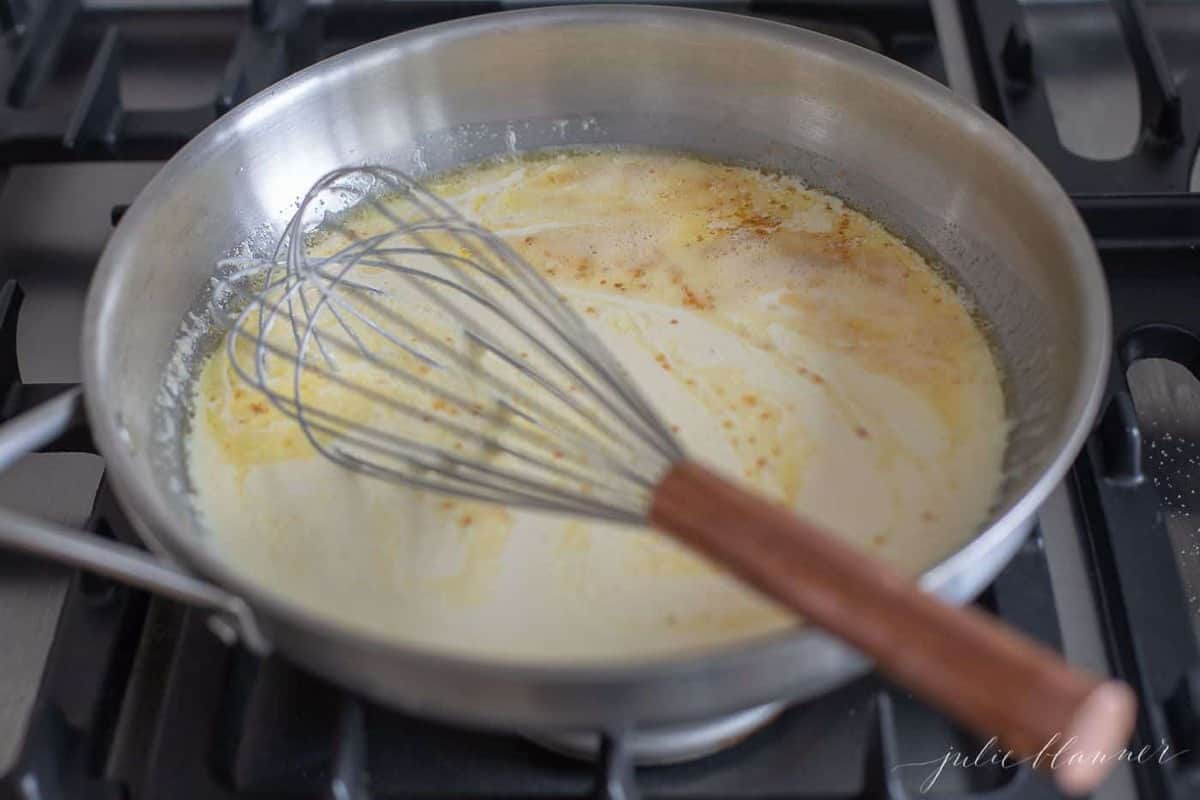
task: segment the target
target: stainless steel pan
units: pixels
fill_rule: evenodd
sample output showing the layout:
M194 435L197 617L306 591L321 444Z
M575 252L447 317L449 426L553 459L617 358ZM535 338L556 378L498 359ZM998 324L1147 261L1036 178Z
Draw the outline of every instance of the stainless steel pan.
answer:
M128 211L104 253L88 298L82 346L87 414L115 490L155 557L135 553L8 512L0 513L2 540L216 610L252 647L275 647L297 663L379 700L415 711L485 724L546 729L649 725L691 720L827 690L866 669L860 657L827 635L804 629L701 656L600 668L502 665L426 652L362 636L298 608L214 553L189 504L182 446L189 370L210 339L200 312L216 260L238 242L252 248L274 239L303 190L330 168L360 162L390 162L412 171L435 170L514 148L611 142L664 146L786 169L866 210L946 266L979 305L1006 371L1013 427L1004 492L989 521L969 543L923 576L926 588L956 602L967 601L988 584L1024 540L1039 505L1063 475L1093 422L1109 355L1110 321L1103 277L1085 228L1061 189L1027 150L995 123L930 80L869 51L791 27L724 14L639 7L582 7L507 13L448 23L381 40L312 67L263 92L215 123L169 161ZM79 398L69 395L6 427L0 464L54 434L70 416ZM182 326L196 352L175 345Z

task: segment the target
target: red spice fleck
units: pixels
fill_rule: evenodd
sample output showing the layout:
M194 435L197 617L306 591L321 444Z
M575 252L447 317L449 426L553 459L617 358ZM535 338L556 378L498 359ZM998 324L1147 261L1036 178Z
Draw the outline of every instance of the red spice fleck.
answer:
M741 219L741 223L739 227L750 232L756 236L760 237L764 237L768 236L780 227L782 221L776 218L764 215L753 214L745 216Z
M473 522L473 517L470 515L464 515L460 520L460 526L465 527L469 527Z
M767 462L765 458L761 457L755 461L757 467L761 468L765 466Z
M711 294L707 291L703 297L698 295L689 287L685 285L681 287L684 306L701 310L710 310L714 307L714 303Z
M250 410L257 414L262 414L266 413L268 409L267 409L266 405L260 402L255 402L250 405Z
M854 431L856 435L860 438L865 439L869 438L869 432L865 428L861 426L857 426Z
M669 324L676 325L678 324L678 319L671 319Z

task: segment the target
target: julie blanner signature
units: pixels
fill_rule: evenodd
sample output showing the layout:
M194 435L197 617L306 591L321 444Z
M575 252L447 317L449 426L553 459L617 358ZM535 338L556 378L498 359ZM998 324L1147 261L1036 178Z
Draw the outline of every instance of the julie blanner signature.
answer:
M943 755L929 760L908 762L895 765L894 770L922 767L931 768L920 785L920 793L928 793L949 767L965 769L991 767L1009 769L1028 764L1034 768L1047 768L1051 770L1072 764L1095 763L1106 763L1110 761L1124 761L1132 764L1167 763L1190 751L1185 749L1175 750L1164 740L1157 746L1147 745L1135 750L1124 748L1111 752L1087 752L1075 750L1076 737L1065 738L1056 733L1036 754L1019 758L1010 750L1001 750L995 737L988 740L973 754L950 747Z

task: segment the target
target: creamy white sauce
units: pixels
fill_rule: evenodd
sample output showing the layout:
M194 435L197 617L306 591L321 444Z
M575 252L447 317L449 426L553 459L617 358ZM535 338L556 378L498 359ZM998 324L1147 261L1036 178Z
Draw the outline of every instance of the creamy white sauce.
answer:
M470 215L503 235L558 287L625 366L690 453L822 522L870 554L914 575L962 544L985 519L999 485L1006 430L1000 381L985 340L954 292L916 253L867 218L793 180L662 154L605 152L513 161L448 176L433 187ZM197 504L219 547L232 562L305 605L354 626L405 642L492 658L531 661L623 661L725 644L794 624L792 618L684 548L651 531L450 499L349 473L319 457L286 420L232 376L222 349L207 366L199 382L190 457ZM384 228L381 216L358 216L349 223L361 236Z

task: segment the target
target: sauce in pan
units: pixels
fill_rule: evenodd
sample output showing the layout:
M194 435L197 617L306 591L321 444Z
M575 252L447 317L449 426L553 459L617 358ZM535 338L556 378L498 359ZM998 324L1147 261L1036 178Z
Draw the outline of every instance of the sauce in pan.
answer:
M916 253L874 221L794 179L663 153L600 151L544 154L471 168L434 180L430 188L500 235L546 275L612 350L692 454L825 524L868 552L914 575L960 546L982 524L999 489L1007 428L999 374L985 337L957 292ZM733 642L793 624L793 618L665 537L637 529L451 499L346 472L319 457L292 423L234 375L221 347L200 375L189 453L197 506L227 558L299 602L353 626L410 643L489 658L544 662L633 660ZM373 212L356 214L348 224L361 236L386 229L387 221ZM336 234L318 247L339 247Z

